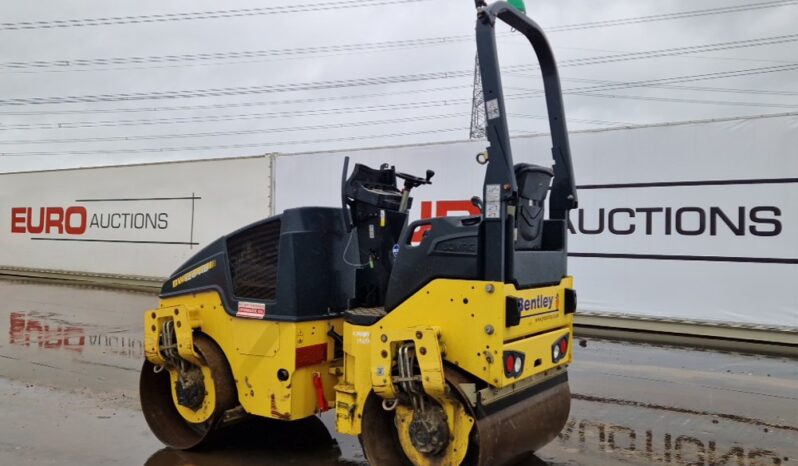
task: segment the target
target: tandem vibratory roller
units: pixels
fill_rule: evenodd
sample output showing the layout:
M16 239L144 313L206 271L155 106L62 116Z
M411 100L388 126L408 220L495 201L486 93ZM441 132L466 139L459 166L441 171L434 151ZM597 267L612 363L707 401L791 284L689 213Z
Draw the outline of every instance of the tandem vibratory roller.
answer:
M567 218L577 199L557 66L548 42L540 27L524 14L522 1L486 3L477 0L476 38L487 114L487 151L481 157L486 166L479 216L426 219L408 224L412 189L431 183L434 172L419 177L399 172L387 164L375 169L356 163L350 174L347 160L344 165L340 208L310 207L290 209L217 239L186 263L162 286L159 308L145 312L145 360L139 384L143 412L153 433L166 444L177 449L197 449L228 427L259 417L272 419L275 430L283 423L300 423L326 411L333 411L337 432L358 436L369 463L376 465L502 465L534 452L558 436L569 415L570 399L567 368L572 359L573 315L577 304L573 281L567 272ZM513 163L496 48L495 24L505 22L529 40L542 70L553 148L553 168ZM424 231L419 244L412 241L413 232Z

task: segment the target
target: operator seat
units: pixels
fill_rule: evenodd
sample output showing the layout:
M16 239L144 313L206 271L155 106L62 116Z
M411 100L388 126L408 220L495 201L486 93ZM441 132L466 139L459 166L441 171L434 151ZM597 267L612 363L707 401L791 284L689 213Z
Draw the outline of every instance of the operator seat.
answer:
M545 216L545 202L552 179L554 175L553 170L549 168L532 164L521 163L514 166L515 173L519 196L517 222L517 229L516 250L536 250L541 249L543 237L543 223Z
M444 217L421 220L408 225L403 231L398 243L398 253L388 283L384 310L390 311L432 280L442 278L472 280L481 280L480 245L481 216L471 217ZM545 209L545 202L554 173L550 168L529 164L517 164L514 168L519 196L517 223L518 234L515 244L515 254L533 255L514 274L518 273L518 283L526 286L557 281L562 277L562 267L556 266L563 253L544 251ZM419 244L411 244L413 233L421 228L426 229Z

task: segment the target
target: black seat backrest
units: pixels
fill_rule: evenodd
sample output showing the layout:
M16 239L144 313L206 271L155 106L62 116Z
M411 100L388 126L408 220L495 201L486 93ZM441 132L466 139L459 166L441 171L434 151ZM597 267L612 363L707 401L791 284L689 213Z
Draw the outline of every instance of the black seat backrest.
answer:
M519 211L517 217L517 235L515 250L532 250L541 248L543 236L543 222L545 215L545 202L552 179L554 175L553 171L549 168L531 164L515 164L514 169L520 198L518 207Z
M479 279L479 269L478 258L480 217L440 217L413 222L404 229L399 241L397 255L389 281L386 294L385 309L390 311L432 280L438 278ZM412 235L420 228L426 230L420 244L416 245L411 244Z

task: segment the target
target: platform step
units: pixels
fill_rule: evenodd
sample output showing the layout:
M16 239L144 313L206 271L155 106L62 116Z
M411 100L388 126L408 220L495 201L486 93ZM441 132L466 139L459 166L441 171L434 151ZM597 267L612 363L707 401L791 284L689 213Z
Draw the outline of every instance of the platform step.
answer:
M371 325L378 321L387 314L384 307L370 307L372 308L361 307L344 311L344 317L347 322L356 325Z

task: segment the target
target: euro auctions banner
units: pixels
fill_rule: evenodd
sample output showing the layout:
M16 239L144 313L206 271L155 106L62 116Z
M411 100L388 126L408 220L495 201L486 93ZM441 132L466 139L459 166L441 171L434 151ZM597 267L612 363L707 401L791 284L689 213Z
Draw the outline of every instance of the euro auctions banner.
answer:
M571 142L581 207L571 213L569 272L576 278L581 311L622 313L642 316L798 327L798 127L798 114L573 133ZM475 163L474 156L484 149L484 141L328 153L302 154L278 157L275 175L276 211L303 205L338 205L340 174L345 154L355 162L376 166L386 162L397 166L397 170L422 175L427 168L437 171L432 186L417 188L412 214L415 218L476 213L468 199L480 193L485 168ZM547 135L513 140L514 161L550 165L550 141ZM313 186L296 182L312 178Z
M7 174L0 176L0 266L105 274L165 277L205 245L222 235L268 215L271 201L271 157L255 157L221 160Z

